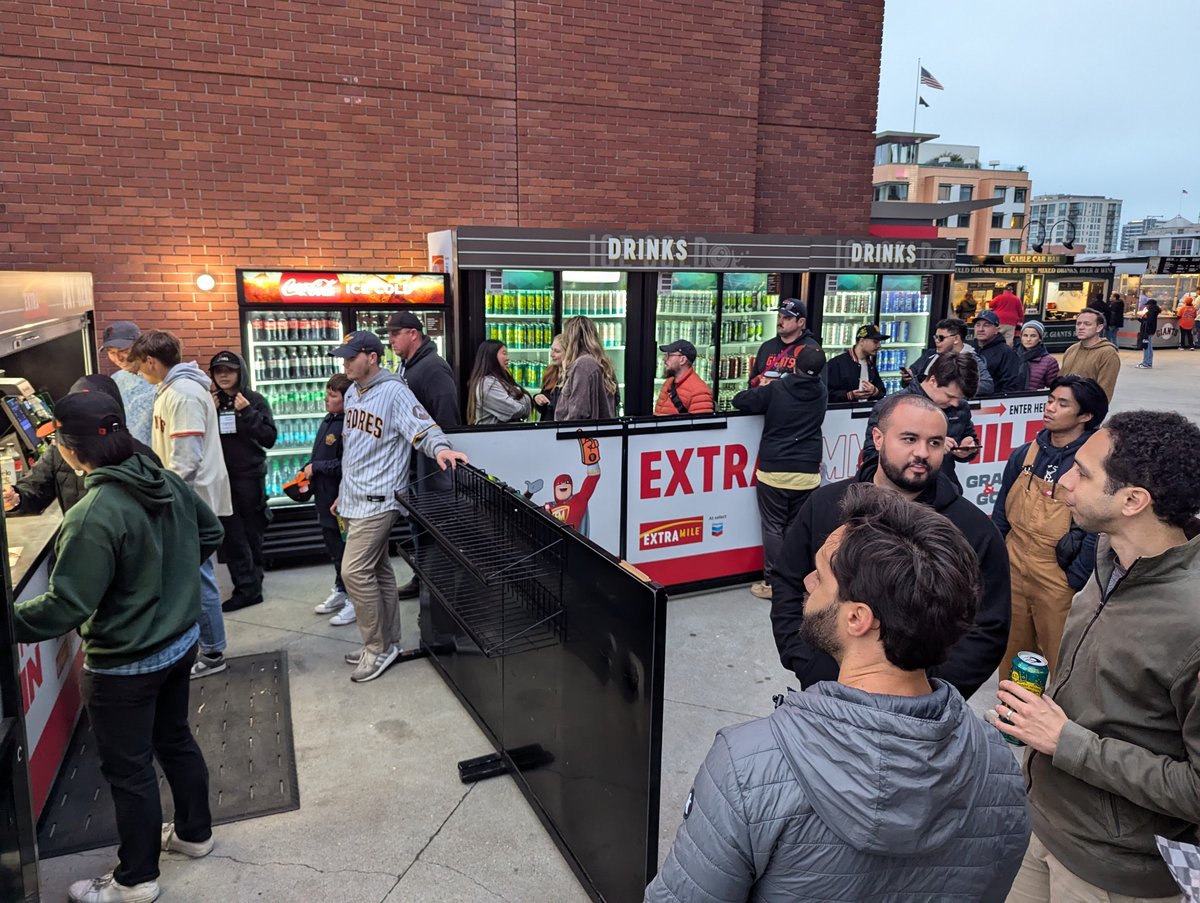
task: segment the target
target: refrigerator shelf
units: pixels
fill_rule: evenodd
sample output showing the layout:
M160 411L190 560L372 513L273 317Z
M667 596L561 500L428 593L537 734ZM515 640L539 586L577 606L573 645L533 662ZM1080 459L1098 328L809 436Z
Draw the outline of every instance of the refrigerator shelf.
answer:
M490 319L501 320L534 320L549 321L553 319L553 315L549 313L489 313L485 315Z
M318 417L323 419L328 412L323 409L319 411L315 410L296 413L273 413L272 415L274 420L296 419L309 418L314 418Z
M270 340L261 340L250 338L248 341L251 348L266 347L289 347L309 345L324 345L332 347L342 344L342 340L318 339Z
M331 373L317 377L303 377L287 379L269 380L255 380L255 386L286 385L300 383L326 383L333 374Z
M270 457L282 456L286 455L290 456L299 455L311 452L312 446L312 441L311 439L303 444L288 446L282 446L278 445L270 449L265 449L265 454Z
M656 313L656 317L663 318L693 320L706 317L710 318L714 315L710 312L687 312L681 313L677 312L665 313L660 311Z
M778 311L773 308L768 310L731 312L732 311L723 311L722 316L725 319L763 319L769 316L773 318L777 315Z

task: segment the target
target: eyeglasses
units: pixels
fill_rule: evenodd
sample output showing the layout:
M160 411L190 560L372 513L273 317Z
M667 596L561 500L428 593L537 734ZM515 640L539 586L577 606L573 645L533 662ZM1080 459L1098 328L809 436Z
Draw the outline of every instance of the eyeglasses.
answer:
M934 339L936 343L940 343L951 339L955 336L951 335L941 335L935 334Z

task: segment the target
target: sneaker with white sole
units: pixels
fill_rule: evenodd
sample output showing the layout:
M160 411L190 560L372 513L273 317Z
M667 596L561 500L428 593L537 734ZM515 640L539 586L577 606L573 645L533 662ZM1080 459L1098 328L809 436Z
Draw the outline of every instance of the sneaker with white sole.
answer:
M358 666L363 658L365 649L358 649L358 650L344 654L344 661L349 665Z
M345 605L330 619L329 623L334 626L345 626L356 622L357 618L353 603L347 598Z
M131 886L122 885L116 881L113 874L109 873L101 877L74 882L69 889L69 899L75 903L152 903L159 898L161 891L156 880L144 882Z
M329 596L321 603L314 608L314 613L319 614L331 614L339 612L350 599L345 592L333 588Z
M221 652L211 654L199 652L191 670L190 679L196 679L206 677L226 670L227 666L225 658Z
M395 660L399 654L400 650L398 646L392 645L380 653L373 656L365 653L351 676L351 680L357 683L366 682L374 679L381 675Z
M768 584L760 581L751 585L750 590L751 594L762 599L771 599L773 595L772 587Z
M181 853L191 858L202 858L208 855L214 847L214 839L212 835L205 841L195 842L186 841L176 835L174 822L162 824L161 836L162 840L161 845L161 850Z

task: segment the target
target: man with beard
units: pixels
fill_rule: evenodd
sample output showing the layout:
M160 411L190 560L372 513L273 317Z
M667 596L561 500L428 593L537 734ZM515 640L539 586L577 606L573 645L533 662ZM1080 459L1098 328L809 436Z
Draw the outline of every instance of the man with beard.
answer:
M659 347L664 356L664 374L667 378L659 394L654 412L657 417L688 413L712 413L714 409L712 390L693 369L698 351L690 341L678 340Z
M822 544L806 580L804 639L837 662L831 681L788 695L771 716L720 730L689 795L675 843L645 896L646 901L830 900L925 900L1002 901L1011 885L1030 834L1019 768L1010 752L945 681L928 676L967 631L980 597L980 573L970 546L952 524L929 509L873 485L853 485L845 491L839 524Z
M1072 603L1059 652L1059 668L1040 697L1008 680L1000 684L997 727L1031 748L1025 764L1034 834L1009 899L1015 903L1041 901L1180 900L1180 891L1157 848L1156 837L1193 842L1200 815L1200 611L1195 600L1200 570L1200 485L1195 476L1194 455L1200 444L1200 428L1176 412L1142 410L1114 415L1076 452L1074 466L1059 479L1076 522L1085 530L1100 533L1094 575Z
M821 347L817 337L807 329L807 309L804 302L795 298L789 298L782 301L778 310L777 325L777 336L763 343L758 350L751 371L750 387L757 387L764 377L771 379L779 378L782 374L794 372L796 357L802 347Z
M872 483L932 508L956 526L974 550L983 579L983 597L970 630L950 647L946 661L930 670L930 675L947 681L967 698L994 674L1006 649L1011 615L1009 563L1004 541L986 514L962 498L941 470L947 447L947 421L944 412L928 398L913 394L898 394L885 399L879 409L879 418L872 432L878 459L864 464L854 478L821 487L809 497L796 522L784 538L784 553L774 571L772 610L773 630L783 666L796 674L802 687L837 678L838 664L826 653L813 647L800 631L804 620L804 578L812 571L817 551L843 522L841 501L854 483Z
M828 361L827 369L828 403L868 401L882 398L886 393L886 388L876 366L876 360L882 342L891 338L873 324L868 324L857 329L855 345Z

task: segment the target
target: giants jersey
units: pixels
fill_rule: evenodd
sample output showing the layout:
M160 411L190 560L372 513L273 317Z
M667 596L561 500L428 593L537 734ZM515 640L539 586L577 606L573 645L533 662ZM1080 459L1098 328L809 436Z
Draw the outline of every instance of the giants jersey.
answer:
M342 476L337 511L344 518L365 518L401 508L393 493L406 487L412 447L432 457L451 446L446 437L421 406L404 381L391 372L381 371L364 389L353 382L345 395L345 410L343 432Z

